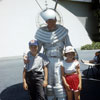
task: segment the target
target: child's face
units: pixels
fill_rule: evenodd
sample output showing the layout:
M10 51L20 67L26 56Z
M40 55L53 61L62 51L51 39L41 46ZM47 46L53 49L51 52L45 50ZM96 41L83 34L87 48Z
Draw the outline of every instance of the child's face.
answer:
M32 54L37 54L38 50L38 46L34 46L36 45L32 46L29 47Z
M73 52L68 52L70 53L66 53L65 55L67 58L68 59L73 60L75 56L75 53Z

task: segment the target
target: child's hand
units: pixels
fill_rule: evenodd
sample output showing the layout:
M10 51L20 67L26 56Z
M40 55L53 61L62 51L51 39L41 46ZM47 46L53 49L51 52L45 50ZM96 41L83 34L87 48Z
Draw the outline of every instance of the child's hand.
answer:
M80 90L82 90L82 85L80 83L78 86L79 91Z
M29 63L28 57L25 55L23 58L25 64Z
M43 83L43 87L46 87L48 84L48 82L44 80Z
M28 90L28 86L26 82L23 82L23 86L24 90Z
M65 88L69 91L70 91L70 88L68 84L64 86L66 87Z

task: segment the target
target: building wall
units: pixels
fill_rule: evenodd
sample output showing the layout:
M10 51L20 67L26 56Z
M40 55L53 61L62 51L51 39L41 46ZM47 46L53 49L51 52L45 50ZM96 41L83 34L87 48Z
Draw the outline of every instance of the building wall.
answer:
M80 21L84 27L87 31L89 36L92 40L97 40L95 39L100 40L100 39L99 37L98 39L98 34L100 38L100 36L98 33L97 24L97 20L93 13L92 6L91 8L91 3L83 2L77 2L77 0L76 1L76 2L73 0L68 0L70 1L64 0L59 2L63 7L64 7L71 12L76 16L77 16L77 17ZM78 0L80 1L82 0Z

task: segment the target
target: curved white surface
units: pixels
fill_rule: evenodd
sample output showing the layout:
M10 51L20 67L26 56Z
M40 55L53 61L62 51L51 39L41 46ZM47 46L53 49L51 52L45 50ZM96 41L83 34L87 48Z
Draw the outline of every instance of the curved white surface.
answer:
M33 39L35 33L37 29L35 20L38 13L39 11L40 13L40 9L36 3L35 0L1 0L0 3L0 57L17 56L24 54L22 53L28 50L28 42L32 39ZM80 48L82 45L91 43L91 41L89 38L87 33L85 29L79 21L76 16L75 16L70 12L60 5L58 5L57 8L62 14L64 23L64 26L68 28L69 32L69 36L72 43L75 48ZM47 6L50 7L54 7L55 2L51 1L52 0L47 0L49 5ZM45 0L39 0L42 7L43 8L45 8L44 4Z

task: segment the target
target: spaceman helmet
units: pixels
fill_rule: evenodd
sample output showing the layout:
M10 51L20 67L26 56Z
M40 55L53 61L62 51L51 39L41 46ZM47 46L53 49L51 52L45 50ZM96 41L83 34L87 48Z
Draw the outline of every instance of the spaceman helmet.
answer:
M36 25L39 29L41 27L42 28L47 26L47 25L46 21L50 19L51 19L55 20L56 18L56 24L63 25L63 18L61 13L59 13L61 12L56 9L57 7L57 0L54 8L50 8L46 7L45 9L42 9L42 6L41 8L39 4L39 6L41 9L41 10L38 14L36 18Z
M49 8L44 10L40 13L40 16L46 21L50 19L51 19L55 20L56 18L56 11L53 9Z

